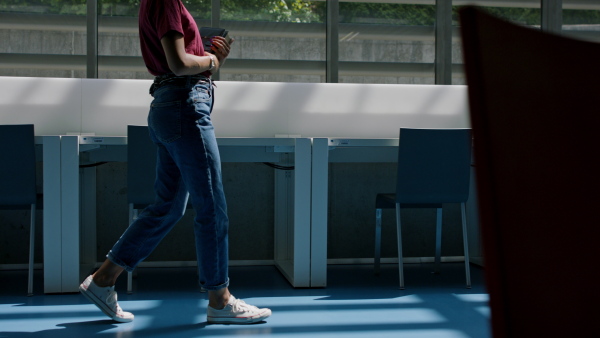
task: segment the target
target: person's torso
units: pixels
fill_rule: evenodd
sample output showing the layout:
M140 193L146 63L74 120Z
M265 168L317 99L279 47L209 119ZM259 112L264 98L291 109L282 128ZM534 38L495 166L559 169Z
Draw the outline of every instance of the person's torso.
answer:
M154 75L161 75L171 72L169 68L161 42L161 38L169 31L175 31L180 33L184 36L185 49L186 53L201 56L205 55L199 31L197 25L189 12L184 6L181 0L142 0L140 5L139 18L139 32L142 55L149 72Z

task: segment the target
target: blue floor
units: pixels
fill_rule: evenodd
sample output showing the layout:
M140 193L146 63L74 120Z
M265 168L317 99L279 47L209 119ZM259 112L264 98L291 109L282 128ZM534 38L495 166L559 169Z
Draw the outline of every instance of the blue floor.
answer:
M407 264L405 268L406 290L398 290L398 265L383 265L381 276L374 276L370 265L333 265L328 267L328 287L320 289L293 289L274 266L230 267L231 284L230 288L233 294L251 304L272 309L274 314L265 322L252 325L210 325L206 323L206 294L197 291L195 268L151 268L139 269L133 295L126 295L125 288L126 277L122 276L117 285L120 306L136 315L134 322L121 324L111 321L79 294L47 295L42 294L42 271L36 271L36 295L26 298L26 271L0 271L0 337L88 337L96 335L104 337L225 337L234 336L323 337L481 338L490 337L488 299L484 286L482 269L472 265L473 289L466 289L464 285L464 264L444 263L441 274L432 274L432 264Z

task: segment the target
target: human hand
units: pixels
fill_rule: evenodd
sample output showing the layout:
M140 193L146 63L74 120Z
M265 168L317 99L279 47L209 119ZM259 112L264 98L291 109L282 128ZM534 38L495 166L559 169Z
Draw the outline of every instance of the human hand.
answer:
M212 43L211 50L214 54L219 60L221 62L228 57L229 54L231 49L231 45L234 41L234 39L230 39L229 42L223 37L219 36L216 36L211 39Z

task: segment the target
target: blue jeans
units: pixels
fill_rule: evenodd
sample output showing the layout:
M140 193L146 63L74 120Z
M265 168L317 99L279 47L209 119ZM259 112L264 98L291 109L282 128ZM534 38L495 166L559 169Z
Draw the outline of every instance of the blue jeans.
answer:
M148 118L150 136L158 147L155 189L157 196L156 202L142 211L139 216L127 229L106 257L129 272L151 253L184 214L189 196L196 213L194 224L194 230L200 285L207 290L218 290L228 286L228 222L226 202L222 182L220 157L210 116L214 99L213 85L210 79L202 78L197 84L198 78L188 76L151 89L154 95Z

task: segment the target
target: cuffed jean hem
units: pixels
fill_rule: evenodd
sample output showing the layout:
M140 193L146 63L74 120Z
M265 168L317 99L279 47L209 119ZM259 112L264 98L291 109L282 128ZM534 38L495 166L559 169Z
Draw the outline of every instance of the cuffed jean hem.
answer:
M229 285L229 277L226 282L222 284L215 286L213 286L201 285L202 288L209 291L215 291L223 289L228 287Z
M111 253L113 252L109 252L106 256L112 263L123 268L128 272L134 272L132 271L136 268L135 267L131 267L129 266L121 260L116 257Z

